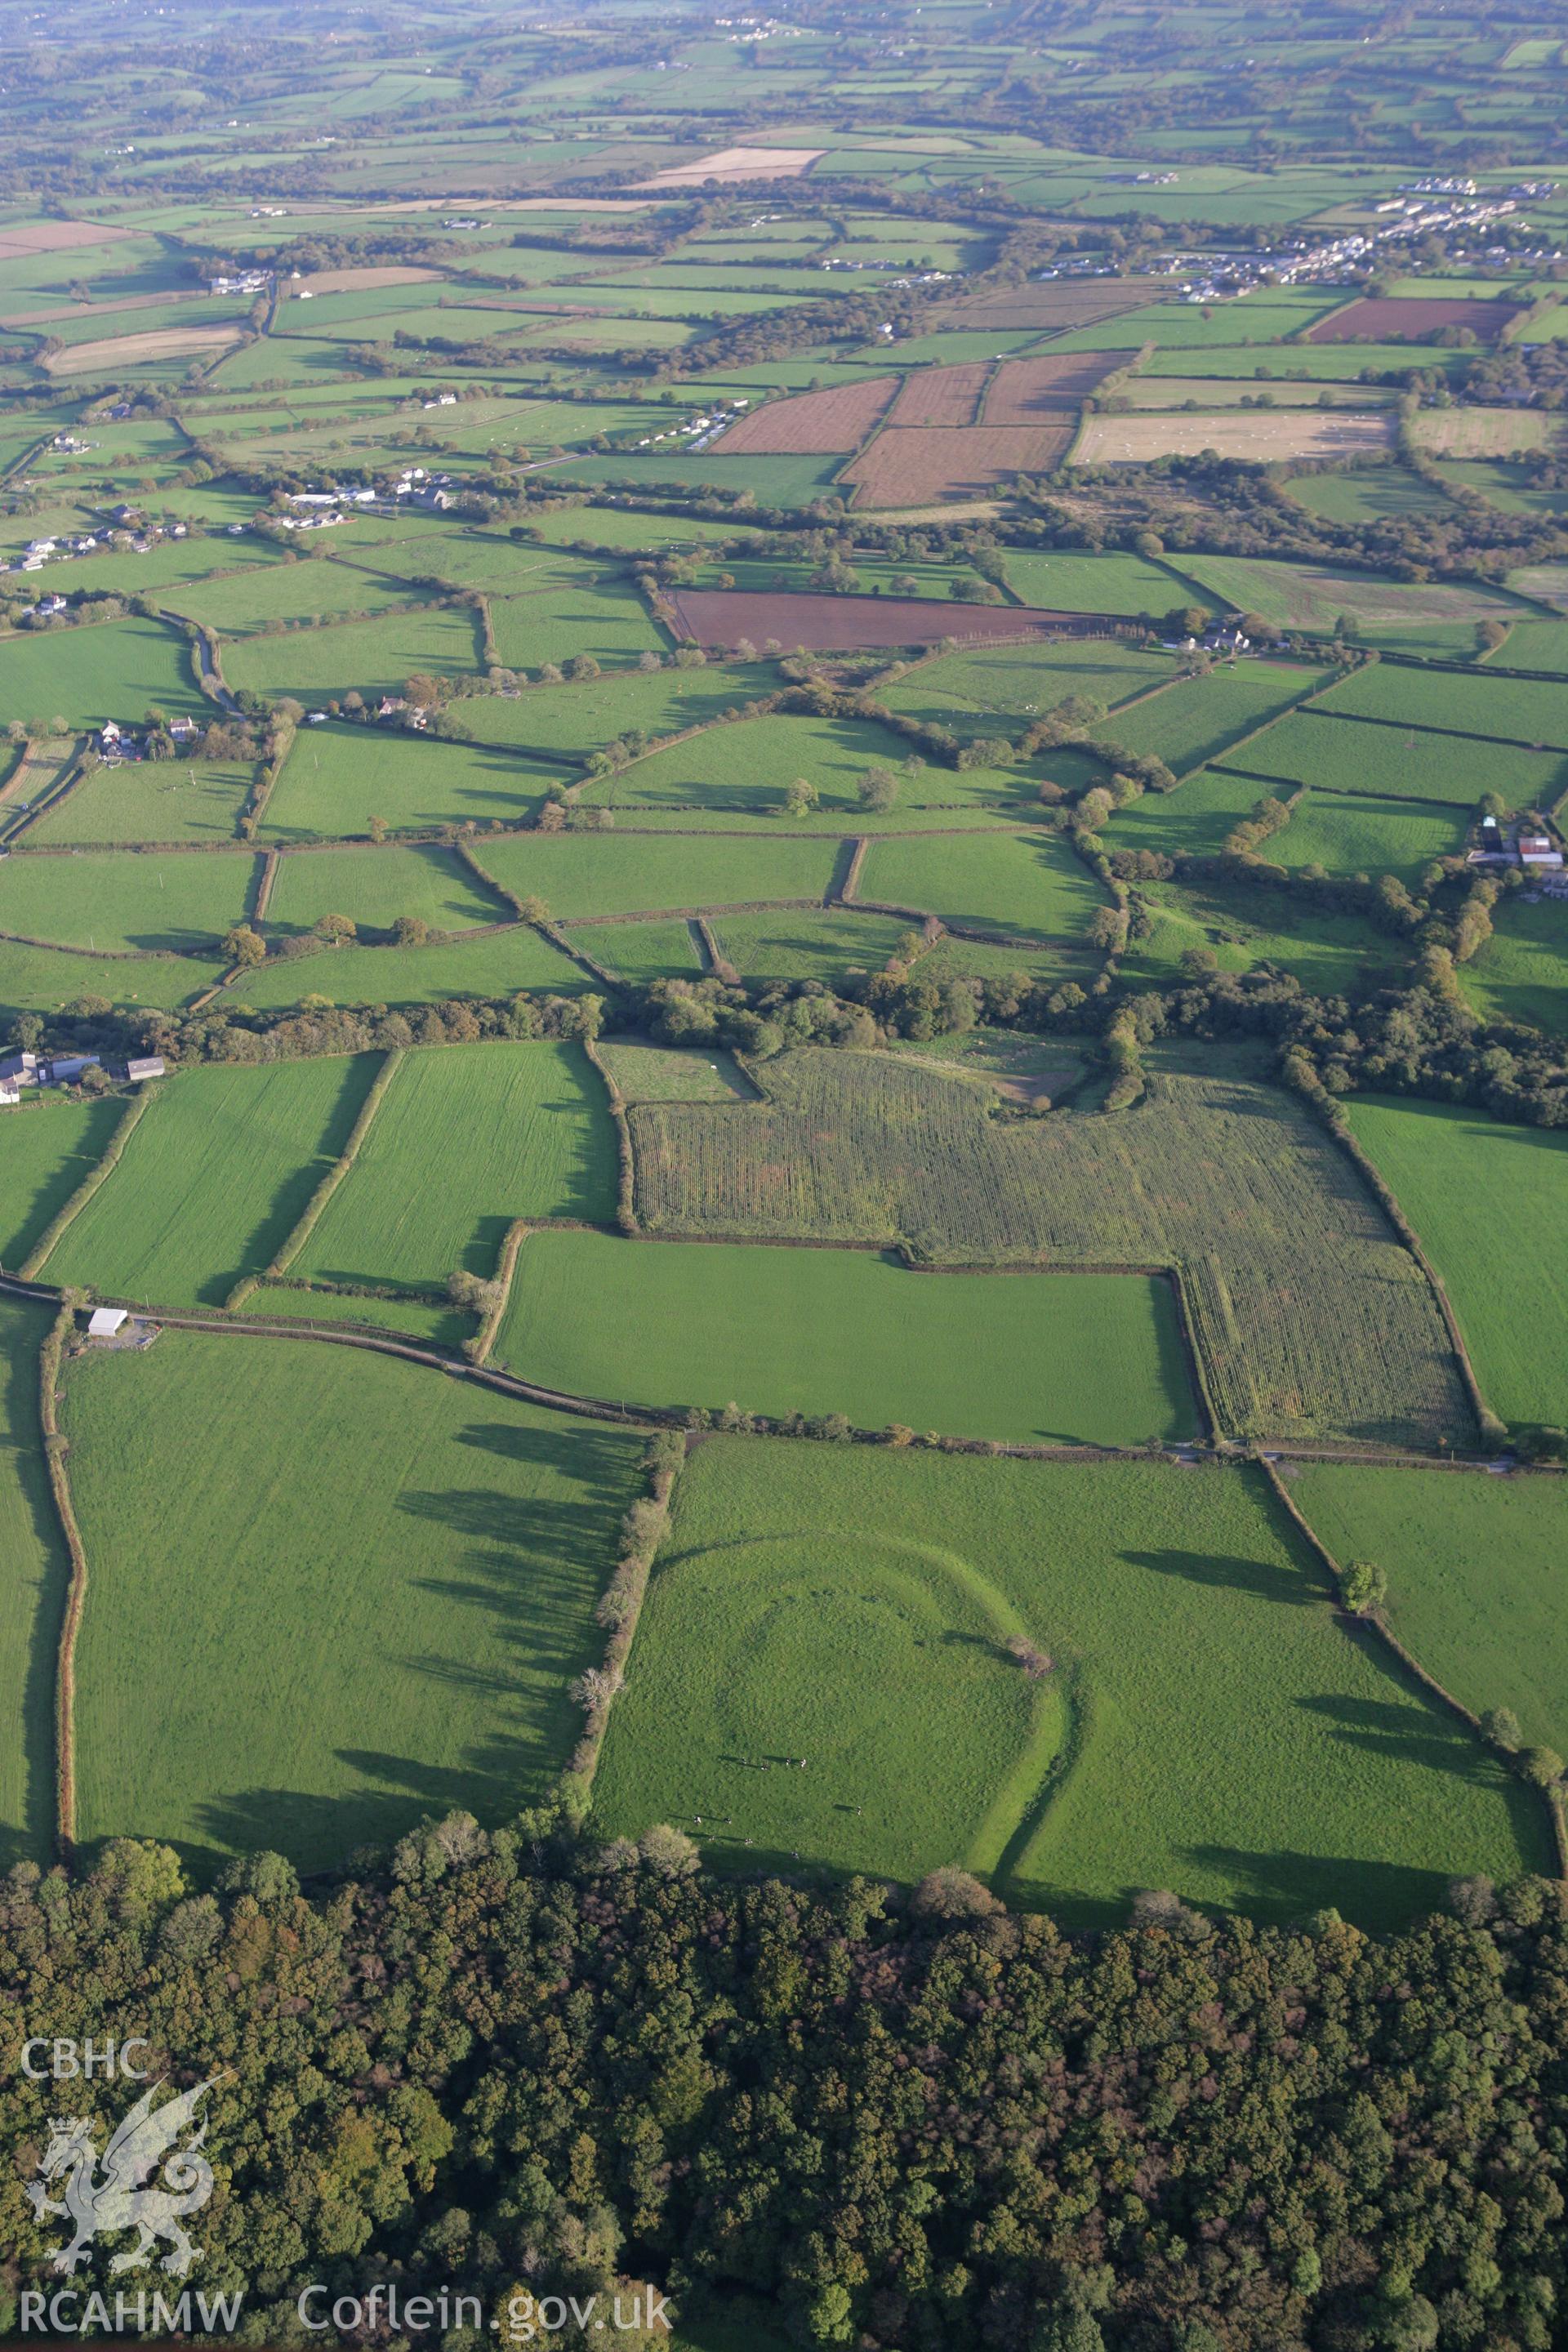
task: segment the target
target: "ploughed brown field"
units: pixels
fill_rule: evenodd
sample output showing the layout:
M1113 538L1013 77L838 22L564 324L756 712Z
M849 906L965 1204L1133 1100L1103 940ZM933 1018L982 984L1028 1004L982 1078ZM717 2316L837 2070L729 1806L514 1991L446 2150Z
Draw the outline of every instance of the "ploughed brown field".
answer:
M976 425L958 429L888 427L844 469L843 478L856 486L855 506L858 509L913 506L936 499L984 494L1015 474L1050 471L1065 453L1074 429L1070 416L1058 425L1038 424L1009 426Z
M1128 354L1105 353L1061 354L1008 360L1000 365L984 404L984 420L986 426L1008 426L1059 421L1117 367L1125 363Z
M963 640L1028 637L1093 626L1091 615L1022 606L974 606L927 599L759 592L680 589L672 594L680 635L709 648L731 648L743 639L761 649L772 639L790 652L799 646L814 652L848 651Z
M1370 297L1355 300L1345 310L1321 320L1308 331L1303 340L1311 343L1338 342L1363 337L1377 341L1416 339L1448 327L1469 327L1482 342L1494 341L1519 312L1518 304L1490 299Z
M884 412L897 387L897 379L888 376L805 394L767 404L732 426L711 446L727 456L847 453L857 448Z
M906 377L888 419L891 425L901 427L963 427L974 423L977 402L991 371L989 361L916 369Z

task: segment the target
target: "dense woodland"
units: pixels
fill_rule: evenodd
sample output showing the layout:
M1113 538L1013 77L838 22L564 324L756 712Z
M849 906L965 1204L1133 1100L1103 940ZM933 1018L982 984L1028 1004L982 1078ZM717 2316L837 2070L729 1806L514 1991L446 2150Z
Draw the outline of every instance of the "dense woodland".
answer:
M1138 1897L1129 1927L1091 1943L1005 1912L972 1883L943 1874L901 1902L858 1880L831 1891L705 1880L679 1832L650 1831L638 1851L540 1815L488 1836L461 1816L405 1839L389 1867L302 1895L288 1864L261 1853L195 1895L167 1848L118 1845L77 1875L18 1867L0 1895L0 1990L8 2032L147 2033L184 2083L220 2074L208 2151L218 2172L200 2285L250 2291L237 2341L306 2341L293 2310L300 2285L465 2289L499 2313L520 2293L584 2295L620 2279L656 2280L691 2316L749 2291L778 2302L796 2340L925 2351L976 2346L1005 2352L1275 2352L1307 2344L1327 2352L1547 2352L1568 2278L1563 2182L1568 2148L1568 1934L1559 1886L1458 1885L1449 1912L1380 1943L1324 1912L1295 1930L1209 1922L1159 1894ZM2 2093L8 2145L35 2145L60 2090L8 2074ZM5 2189L7 2239L31 2254L33 2230L15 2179ZM459 2329L445 2352L488 2339Z

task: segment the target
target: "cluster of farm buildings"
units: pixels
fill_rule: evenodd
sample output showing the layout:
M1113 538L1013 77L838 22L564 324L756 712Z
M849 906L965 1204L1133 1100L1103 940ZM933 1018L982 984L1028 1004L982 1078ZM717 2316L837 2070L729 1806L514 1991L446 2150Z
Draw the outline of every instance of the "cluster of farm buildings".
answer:
M97 1053L43 1055L22 1050L0 1059L0 1107L19 1105L23 1091L79 1082L88 1068L105 1068L110 1076L130 1083L141 1083L164 1076L166 1064L161 1055L137 1056L106 1065Z

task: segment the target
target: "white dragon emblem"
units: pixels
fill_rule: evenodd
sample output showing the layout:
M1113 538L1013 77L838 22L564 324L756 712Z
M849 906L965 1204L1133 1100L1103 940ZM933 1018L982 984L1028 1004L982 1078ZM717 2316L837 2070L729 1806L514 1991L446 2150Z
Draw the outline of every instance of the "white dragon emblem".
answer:
M159 2078L137 2102L111 2135L100 2163L93 2141L94 2119L81 2116L50 2118L50 2139L27 2193L37 2217L68 2217L75 2228L73 2241L52 2256L54 2269L69 2274L87 2259L91 2242L100 2233L135 2229L139 2242L110 2262L112 2274L147 2265L157 2240L169 2240L171 2250L159 2267L182 2276L200 2255L181 2224L181 2217L201 2210L212 2193L215 2175L201 2151L208 2126L205 2117L184 2147L174 2147L181 2135L197 2125L196 2105L214 2084L210 2078L154 2109L153 2099L164 2078ZM47 2185L66 2175L62 2200L49 2200Z

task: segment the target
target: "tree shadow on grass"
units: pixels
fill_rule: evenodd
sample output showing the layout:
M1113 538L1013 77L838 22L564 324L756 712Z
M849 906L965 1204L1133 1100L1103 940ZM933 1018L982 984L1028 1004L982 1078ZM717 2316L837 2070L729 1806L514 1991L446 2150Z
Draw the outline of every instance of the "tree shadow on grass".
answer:
M1321 1602L1327 1597L1325 1587L1305 1567L1284 1563L1277 1565L1244 1558L1174 1549L1128 1552L1121 1556L1131 1564L1214 1590L1229 1590L1288 1607L1308 1607Z

